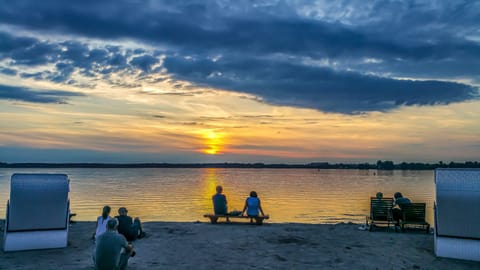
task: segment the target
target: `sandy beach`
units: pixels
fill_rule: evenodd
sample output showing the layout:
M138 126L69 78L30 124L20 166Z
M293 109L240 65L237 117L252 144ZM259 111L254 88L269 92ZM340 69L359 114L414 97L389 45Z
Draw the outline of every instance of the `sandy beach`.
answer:
M177 222L148 222L143 225L149 236L134 242L138 254L129 260L129 269L285 269L449 269L480 269L480 262L474 262L440 258L436 258L433 253L433 235L415 231L400 233L382 230L371 232L358 230L359 224L318 225L314 224L277 224L267 223L262 226L242 224L210 224L206 222L181 223ZM70 225L69 246L65 249L43 250L1 253L0 258L0 269L93 269L91 256L95 245L90 238L96 225L92 222L77 222Z

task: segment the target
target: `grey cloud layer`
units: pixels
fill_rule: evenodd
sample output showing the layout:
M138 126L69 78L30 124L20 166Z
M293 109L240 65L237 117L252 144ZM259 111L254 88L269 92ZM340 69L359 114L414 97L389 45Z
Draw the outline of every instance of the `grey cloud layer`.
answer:
M177 58L165 58L165 66L180 79L187 79L202 85L211 86L245 92L262 96L266 102L277 104L312 108L329 112L336 112L349 114L370 111L387 111L402 105L428 105L445 104L477 98L477 89L468 85L456 83L432 81L397 80L363 75L352 72L340 72L329 69L294 64L280 61L273 63L249 59L229 63L222 60L212 61L206 60L198 61L176 57Z
M75 81L72 75L75 71L84 76L92 78L92 82L88 87L94 86L97 79L109 81L111 73L120 72L132 72L139 68L147 72L151 71L151 65L155 64L159 60L155 57L150 55L137 55L133 50L122 50L118 47L114 46L105 46L101 48L89 48L88 44L75 41L57 42L49 42L29 37L18 37L5 32L0 32L0 58L8 60L8 67L4 67L0 69L0 73L13 76L18 74L22 78L32 78L36 80L46 80L58 83L73 84L81 87L84 86ZM22 69L22 66L41 68L53 64L54 68L45 68L41 71L29 72ZM128 86L120 83L120 86Z
M332 14L341 9L350 8L357 11L342 24L333 18L316 19L313 11L306 16L283 1L262 1L260 7L254 7L247 2L201 1L188 3L163 1L137 3L133 1L57 1L7 0L0 10L0 23L48 33L59 33L104 39L131 39L166 49L163 53L167 55L164 65L173 77L203 85L250 93L263 97L265 101L276 104L313 108L331 112L352 113L389 110L402 105L431 105L462 101L478 97L478 89L469 85L431 80L427 81L397 80L390 76L449 80L461 78L480 82L480 45L472 36L479 35L476 20L480 15L480 7L472 1L409 3L375 1L367 8L360 9L359 1L344 1L338 6L328 6ZM47 62L57 63L57 74L43 75L43 79L67 83L75 67L86 75L105 74L128 68L138 69L145 74L158 71L151 68L160 61L157 57L142 51L132 51L129 60L122 54L108 48L91 50L81 43L49 44L34 41L30 38L12 37L10 41L0 41L0 53L7 53L15 64L38 65ZM321 66L305 63L305 59L316 61L327 59L336 66ZM55 46L68 46L68 51L60 53L60 59ZM309 9L304 3L298 2L297 8ZM26 49L16 52L14 43ZM382 74L377 77L366 73ZM374 59L370 63L364 59Z
M67 103L67 98L71 97L80 96L84 96L79 93L70 92L66 91L52 90L44 91L46 90L36 90L28 88L8 86L0 84L0 99L4 99L22 101L26 102L41 103L58 103L63 104Z

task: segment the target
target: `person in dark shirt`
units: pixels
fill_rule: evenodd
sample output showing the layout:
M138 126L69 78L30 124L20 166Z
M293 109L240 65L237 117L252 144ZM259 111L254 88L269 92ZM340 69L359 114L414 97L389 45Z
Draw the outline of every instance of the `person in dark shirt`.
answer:
M122 207L118 209L119 216L114 217L118 220L119 223L118 228L118 233L124 235L126 239L130 242L135 240L138 238L143 238L145 235L144 231L143 233L142 225L139 218L131 219L133 218L127 215L128 211L125 207Z
M219 185L219 186L216 187L216 194L213 195L212 198L214 209L214 213L217 215L225 215L228 213L227 210L227 208L228 210L226 197L223 193L222 195L223 189L223 187Z
M403 196L400 192L396 192L394 195L394 200L395 198L393 209L392 207L392 212L393 218L396 222L395 226L399 226L400 225L400 221L402 218L402 208L403 206L411 204L411 202L408 198L404 197Z

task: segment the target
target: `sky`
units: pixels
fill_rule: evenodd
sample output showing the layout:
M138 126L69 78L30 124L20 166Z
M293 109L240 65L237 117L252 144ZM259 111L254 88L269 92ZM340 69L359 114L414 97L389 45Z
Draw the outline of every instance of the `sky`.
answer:
M180 162L256 162L297 164L315 162L373 162L380 160L424 162L480 160L480 1L365 1L361 0L323 1L256 1L80 0L0 0L0 162Z

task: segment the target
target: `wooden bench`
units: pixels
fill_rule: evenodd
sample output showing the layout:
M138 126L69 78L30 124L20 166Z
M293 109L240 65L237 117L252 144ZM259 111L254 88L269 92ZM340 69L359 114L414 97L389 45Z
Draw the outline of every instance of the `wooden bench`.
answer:
M218 222L219 218L225 218L226 220L226 222L230 222L230 219L250 219L250 223L253 224L261 225L263 224L263 220L269 219L269 215L263 216L252 217L240 215L223 215L209 214L205 214L204 217L209 218L212 224L214 224ZM255 220L255 223L252 221Z
M427 234L430 230L430 224L426 221L425 216L426 218L426 203L412 203L409 205L404 205L402 208L402 215L401 228L403 232L405 230L405 226L408 225L421 226L425 228Z
M372 231L374 226L378 224L386 224L388 229L390 228L390 224L394 224L392 216L391 210L393 203L393 198L385 198L379 199L375 197L371 197L370 202L370 215L366 217L366 225L369 229L369 231Z

